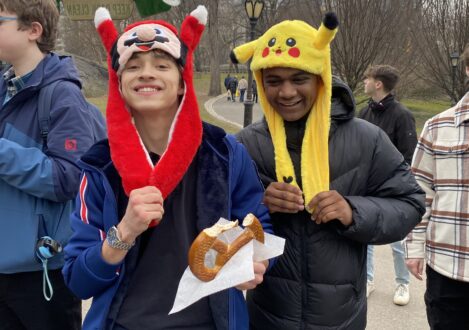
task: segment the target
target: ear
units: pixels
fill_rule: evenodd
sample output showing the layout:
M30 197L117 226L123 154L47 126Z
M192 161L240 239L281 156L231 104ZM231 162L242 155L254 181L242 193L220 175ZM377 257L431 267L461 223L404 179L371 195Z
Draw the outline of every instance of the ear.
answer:
M469 78L469 66L466 66L465 68L466 74Z
M181 79L179 87L177 92L178 96L184 95L184 83L182 79Z
M382 82L378 80L375 80L375 88L378 89L384 89L384 86Z
M231 61L235 64L241 63L245 63L253 56L258 40L255 40L237 47L231 51L230 56Z
M42 36L43 30L43 29L42 25L38 22L32 22L30 27L28 29L29 39L30 41L34 41L38 40Z

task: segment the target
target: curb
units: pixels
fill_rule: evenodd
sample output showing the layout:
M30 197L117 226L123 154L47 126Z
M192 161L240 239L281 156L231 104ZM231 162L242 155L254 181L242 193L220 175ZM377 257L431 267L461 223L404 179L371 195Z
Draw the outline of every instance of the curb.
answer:
M222 94L220 95L210 99L204 103L205 110L213 117L221 121L223 121L232 125L242 130L243 126L236 122L234 122L218 114L214 109L213 104L220 99L226 97L226 94Z

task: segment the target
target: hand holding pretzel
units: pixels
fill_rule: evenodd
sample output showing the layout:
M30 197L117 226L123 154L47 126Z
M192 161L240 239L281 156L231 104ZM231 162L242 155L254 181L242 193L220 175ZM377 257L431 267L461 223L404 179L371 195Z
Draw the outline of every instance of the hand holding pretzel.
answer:
M264 234L261 223L254 215L248 214L242 223L245 229L234 241L228 244L216 238L222 233L238 225L238 221L233 222L223 225L217 224L202 231L194 241L189 251L189 266L193 274L199 279L206 282L213 280L221 269L236 252L252 240L255 239L264 244ZM216 250L217 254L214 266L210 268L205 265L205 256L210 249ZM259 274L262 270L258 270Z

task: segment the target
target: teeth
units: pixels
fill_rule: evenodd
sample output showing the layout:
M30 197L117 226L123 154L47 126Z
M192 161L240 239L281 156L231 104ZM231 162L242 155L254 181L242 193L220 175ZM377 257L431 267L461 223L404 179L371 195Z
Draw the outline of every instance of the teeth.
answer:
M293 106L297 104L299 102L294 102L296 103L285 104L284 102L283 106Z
M138 89L138 92L154 92L158 90L155 88L149 87L146 87Z

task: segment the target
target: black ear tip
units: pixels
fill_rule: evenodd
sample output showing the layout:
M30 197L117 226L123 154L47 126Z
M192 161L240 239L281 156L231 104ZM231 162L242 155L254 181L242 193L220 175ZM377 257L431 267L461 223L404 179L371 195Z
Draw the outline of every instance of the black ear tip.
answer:
M339 24L337 16L334 12L328 12L327 14L326 12L324 19L323 18L323 23L325 27L331 30L334 30Z
M233 64L237 64L239 63L233 50L230 53L230 58Z

